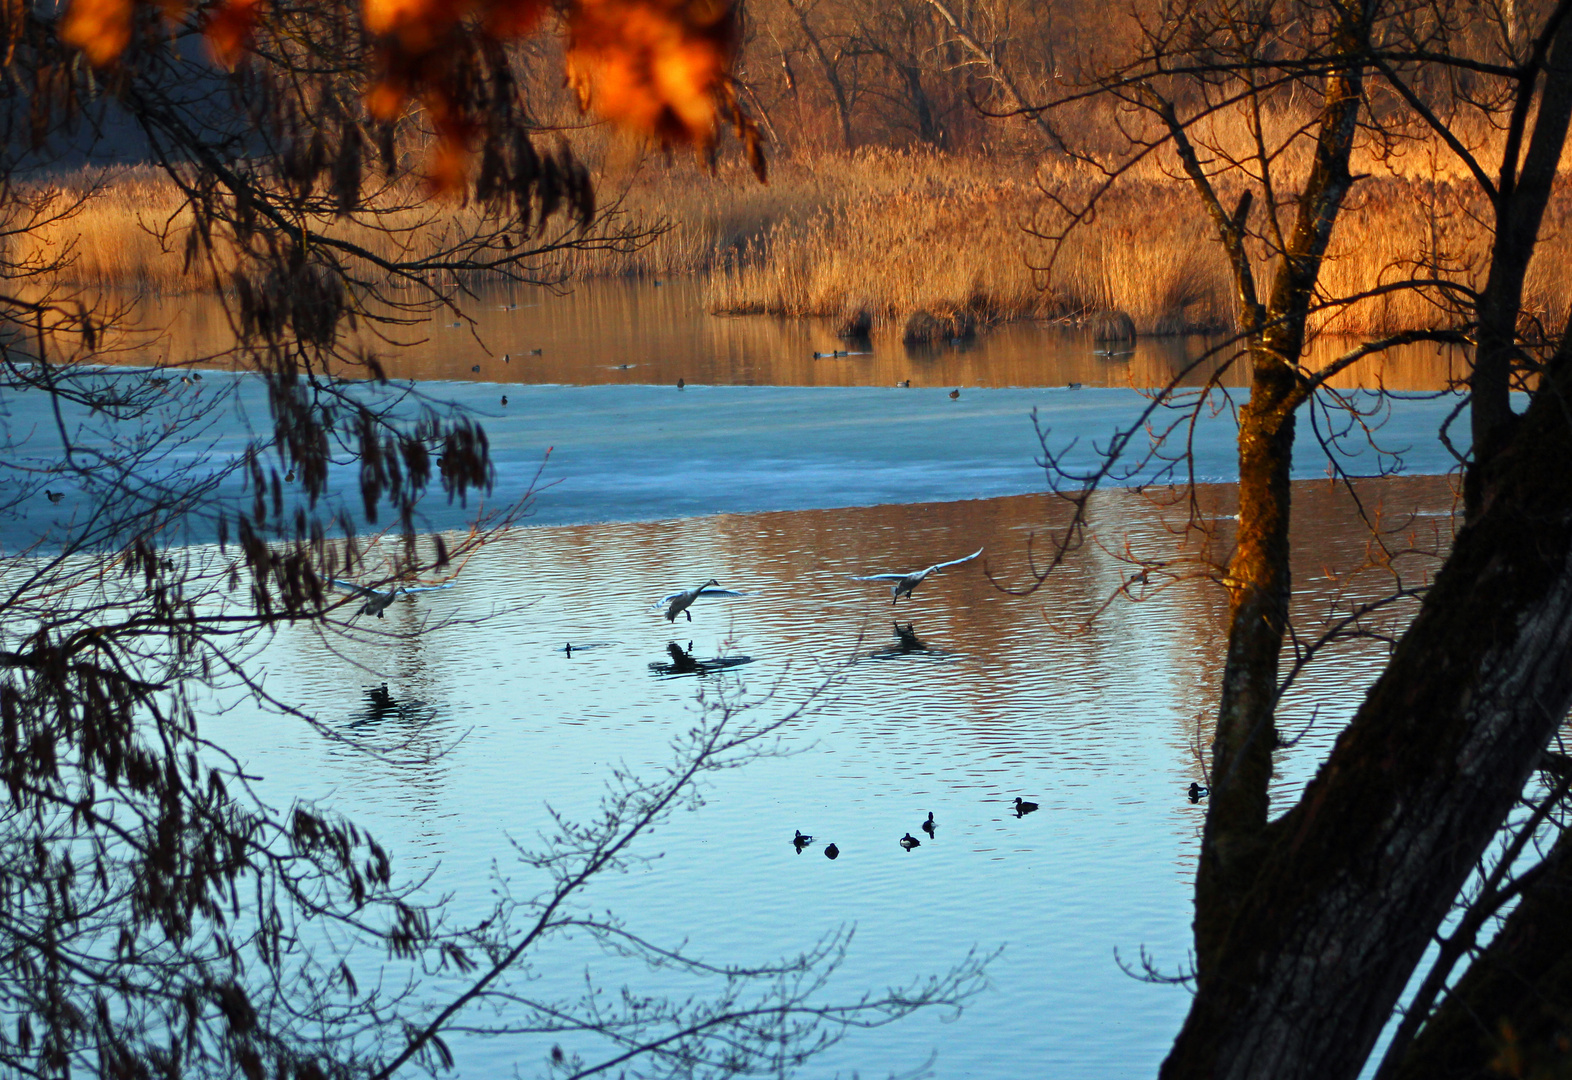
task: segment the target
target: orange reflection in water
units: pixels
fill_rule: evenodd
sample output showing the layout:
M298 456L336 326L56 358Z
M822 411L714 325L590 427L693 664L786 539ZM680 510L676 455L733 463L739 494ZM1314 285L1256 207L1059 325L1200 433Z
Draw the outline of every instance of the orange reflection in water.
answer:
M766 316L720 317L705 311L703 281L694 279L653 282L618 279L583 282L560 296L543 289L485 291L462 304L467 321L444 311L423 323L387 331L396 346L364 334L362 344L374 351L390 377L525 384L676 384L815 386L890 386L909 380L915 387L1092 386L1161 387L1176 378L1195 386L1215 370L1227 349L1202 337L1138 339L1127 354L1097 345L1085 333L1030 323L1004 323L968 341L934 346L903 346L896 327L861 343L839 340L825 320L789 320ZM133 357L179 357L219 353L233 341L218 302L202 296L146 300L144 325L163 331L163 340ZM1415 344L1359 363L1331 379L1333 387L1419 391L1444 389L1465 370L1459 350ZM1345 339L1321 339L1311 347L1315 363L1325 363L1355 344ZM1245 385L1244 363L1235 363L1221 378L1227 386Z

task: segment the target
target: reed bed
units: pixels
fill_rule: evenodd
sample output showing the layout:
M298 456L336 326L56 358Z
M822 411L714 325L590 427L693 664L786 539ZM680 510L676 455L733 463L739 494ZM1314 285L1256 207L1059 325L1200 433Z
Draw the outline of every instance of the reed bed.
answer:
M566 251L538 262L540 276L708 274L707 303L717 313L764 313L849 320L861 312L883 334L923 311L966 327L1006 319L1079 320L1109 309L1124 311L1142 335L1229 329L1235 318L1230 276L1214 231L1189 186L1154 162L1127 177L1102 203L1096 215L1056 245L1043 238L1063 231L1063 219L1043 193L1051 190L1073 204L1091 194L1102 175L1070 164L882 150L777 160L767 187L733 166L712 175L688 162L602 167L601 201L612 208L611 229L663 230L635 250ZM1341 217L1321 278L1326 297L1345 297L1408 279L1442 276L1474 286L1483 270L1489 209L1464 181L1363 162L1366 173ZM12 258L66 258L56 280L73 287L173 295L203 286L185 270L180 238L190 219L174 186L149 168L113 173L75 216L12 239ZM1327 309L1314 317L1311 329L1329 333L1377 334L1405 327L1452 325L1460 317L1441 291L1402 290ZM445 204L401 210L377 230L347 220L328 227L383 255L422 254L444 238L481 225L476 207ZM1556 197L1529 278L1525 309L1549 327L1562 324L1572 289L1572 199ZM1257 287L1269 288L1271 268L1262 260ZM82 189L66 182L62 199Z

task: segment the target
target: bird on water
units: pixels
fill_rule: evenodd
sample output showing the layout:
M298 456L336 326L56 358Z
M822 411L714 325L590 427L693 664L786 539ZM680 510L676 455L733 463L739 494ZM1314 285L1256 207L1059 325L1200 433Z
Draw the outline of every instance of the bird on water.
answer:
M57 492L46 489L44 493L48 499L50 503L55 504L63 500L66 495L62 492Z
M1039 807L1037 803L1023 800L1017 795L1014 802L1014 808L1018 817L1036 811Z
M892 587L892 603L897 602L902 595L910 597L915 588L930 576L945 568L969 562L979 557L985 549L979 548L976 552L961 558L932 565L922 570L909 573L889 573L852 577L851 580L864 581L890 581L894 583Z
M838 856L840 852L836 844L832 842L825 847L824 852L825 856L834 861Z
M899 842L903 849L909 851L921 845L921 842L914 837L908 832Z
M665 607L665 617L671 622L680 614L685 614L691 623L692 616L688 609L697 599L706 594L706 590L719 585L718 581L713 578L702 584L685 590L676 591L665 596L655 603L654 607ZM720 590L708 595L736 595L728 590Z
M959 388L958 388L951 391L948 396L951 400L955 400L959 398L960 394Z
M926 821L922 823L921 829L929 835L931 839L934 838L936 830L936 824L934 820L933 812L929 811Z
M810 845L814 841L811 835L802 834L799 830L795 830L795 835L793 845L799 855L804 848Z
M1210 792L1208 787L1200 785L1193 781L1189 784L1188 793L1188 798L1191 803L1197 803Z

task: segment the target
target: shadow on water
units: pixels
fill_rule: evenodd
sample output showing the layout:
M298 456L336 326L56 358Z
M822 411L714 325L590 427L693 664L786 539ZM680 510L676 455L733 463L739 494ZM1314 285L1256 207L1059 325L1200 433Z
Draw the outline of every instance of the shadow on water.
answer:
M687 650L674 641L668 643L667 648L671 658L670 662L653 662L648 665L650 670L655 676L664 678L691 675L704 675L752 663L754 658L747 656L720 656L701 660L691 655L692 644L690 640Z
M868 654L868 659L879 660L891 660L907 658L931 661L947 661L958 659L958 654L931 646L921 639L914 630L914 624L910 622L903 625L897 621L892 623L893 633L896 640L891 644Z
M377 686L362 689L363 701L361 708L352 713L346 729L362 729L395 722L416 725L428 723L434 719L436 710L425 702L412 698L399 700L389 689L385 681Z

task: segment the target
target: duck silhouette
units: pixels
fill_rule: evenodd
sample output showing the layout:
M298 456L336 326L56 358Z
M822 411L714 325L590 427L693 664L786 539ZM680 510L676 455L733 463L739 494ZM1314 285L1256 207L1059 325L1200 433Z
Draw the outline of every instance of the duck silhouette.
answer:
M929 811L926 821L922 823L921 828L929 835L930 839L935 838L936 826L932 811Z
M960 392L958 388L951 391L948 396L951 400L955 400L959 398Z
M813 842L813 836L802 834L800 830L796 830L794 839L792 843L798 855Z
M44 493L51 504L58 503L64 499L65 495L63 492L57 492L46 489Z
M914 837L908 832L899 842L903 849L909 851L921 845L921 842Z
M1036 811L1039 807L1037 803L1023 800L1018 796L1014 799L1014 808L1018 817Z
M1187 792L1189 801L1193 804L1198 802L1209 794L1209 788L1192 781L1190 784Z
M825 856L832 861L838 858L839 852L837 845L832 842L825 847L824 852Z

